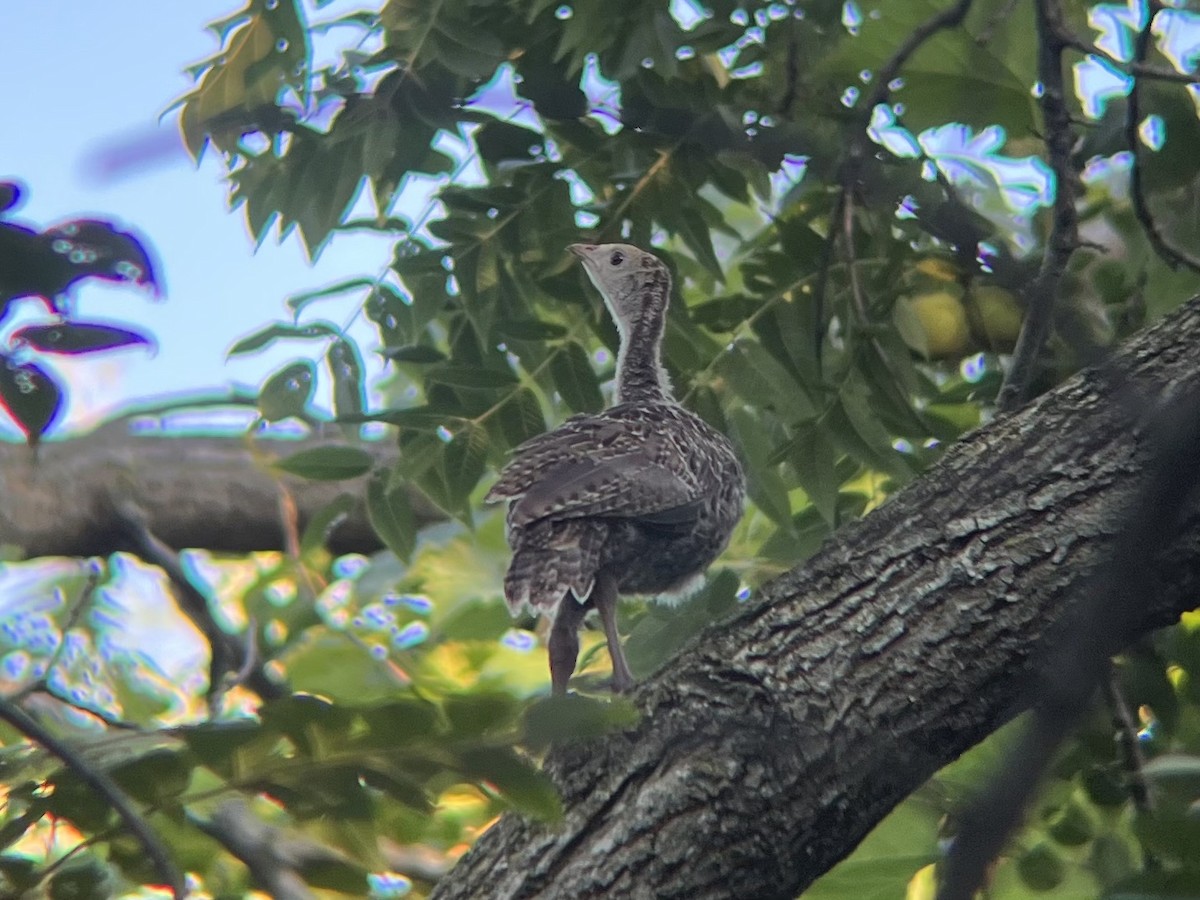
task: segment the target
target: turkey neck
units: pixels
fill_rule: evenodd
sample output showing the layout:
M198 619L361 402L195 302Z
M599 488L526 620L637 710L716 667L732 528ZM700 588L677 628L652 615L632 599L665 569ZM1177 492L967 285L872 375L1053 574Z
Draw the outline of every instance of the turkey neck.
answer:
M661 361L661 351L670 287L669 277L655 273L641 289L637 305L640 314L630 323L623 323L619 317L614 315L620 336L617 364L616 403L638 402L645 403L674 402L669 381Z

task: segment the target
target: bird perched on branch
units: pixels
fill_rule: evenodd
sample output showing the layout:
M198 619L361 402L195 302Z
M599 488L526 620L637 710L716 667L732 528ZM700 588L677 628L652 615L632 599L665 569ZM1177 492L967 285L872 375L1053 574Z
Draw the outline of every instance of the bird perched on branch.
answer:
M595 607L602 621L613 666L613 691L627 691L634 682L617 632L616 613L619 593L660 595L685 592L726 545L742 510L745 488L744 475L728 439L675 401L660 359L671 286L669 270L656 256L626 244L575 244L570 246L603 299L619 331L615 405L598 414L574 415L557 428L521 444L487 497L488 502L508 501L508 539L514 553L504 583L505 597L514 615L525 607L554 616L549 642L549 659L554 693L564 693L579 656L578 629L587 611Z

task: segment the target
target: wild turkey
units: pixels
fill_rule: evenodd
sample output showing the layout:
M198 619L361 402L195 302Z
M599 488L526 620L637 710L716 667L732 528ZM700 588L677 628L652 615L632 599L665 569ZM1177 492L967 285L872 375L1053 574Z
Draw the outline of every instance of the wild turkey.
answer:
M488 502L508 501L508 539L514 554L503 585L513 615L525 607L555 616L548 645L553 692L563 694L575 669L579 648L578 629L589 607L600 613L613 666L613 691L627 691L634 683L615 624L619 593L658 595L684 593L725 546L741 514L745 489L743 472L728 439L675 401L660 358L671 285L669 269L656 256L626 244L575 244L570 247L603 297L619 331L615 405L599 413L572 416L559 427L521 444L487 496Z

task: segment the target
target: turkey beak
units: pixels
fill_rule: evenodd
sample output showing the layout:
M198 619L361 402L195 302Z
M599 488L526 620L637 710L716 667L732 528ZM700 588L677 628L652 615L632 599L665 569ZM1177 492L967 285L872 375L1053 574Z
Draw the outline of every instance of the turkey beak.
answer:
M595 249L595 245L579 243L569 245L568 250L580 259L587 259L590 252Z

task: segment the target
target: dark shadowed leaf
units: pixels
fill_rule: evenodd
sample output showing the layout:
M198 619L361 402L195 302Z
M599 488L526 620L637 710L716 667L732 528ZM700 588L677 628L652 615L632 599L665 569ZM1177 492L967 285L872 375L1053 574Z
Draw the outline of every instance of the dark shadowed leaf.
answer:
M545 419L538 399L531 389L521 387L513 395L497 412L495 418L498 422L504 438L510 446L516 446L545 430Z
M550 367L555 386L573 412L592 412L600 410L604 404L597 377L592 367L587 353L579 343L572 341L558 348L551 360Z
M368 482L366 496L368 517L373 529L382 542L401 560L408 561L415 546L416 526L407 486L401 486L394 490L388 490L389 474L385 471L377 471Z
M358 503L358 498L353 494L343 494L316 512L304 528L300 543L300 553L304 556L324 546L329 537L339 524L344 521Z
M46 370L33 363L18 365L5 356L0 355L0 401L22 431L30 445L36 443L54 421L62 406L65 393L53 376Z
M50 325L33 325L20 328L11 335L10 342L26 344L35 349L43 352L65 354L82 354L107 350L134 345L152 346L152 340L137 332L113 326L91 323L63 322Z
M10 210L19 204L22 198L23 191L20 183L11 181L0 182L0 212L4 212Z
M518 382L514 374L510 371L492 368L486 368L457 364L447 364L430 371L427 376L430 381L456 387L485 390L499 390Z
M547 776L507 747L484 747L462 750L459 757L465 775L488 782L522 812L544 820L556 820L562 816L561 802L554 786Z
M59 259L61 264L58 270L66 282L54 294L84 277L96 277L110 281L131 283L140 287L148 287L156 294L161 292L148 244L133 233L119 230L111 221L84 219L65 222L51 227L43 233L43 241Z
M512 728L518 720L522 706L521 702L510 693L495 691L485 691L477 693L452 694L443 701L443 709L453 735L457 737L474 738Z
M538 341L554 339L565 336L568 328L560 324L536 319L509 319L496 324L494 330L499 339L514 339Z
M382 348L379 353L387 358L397 362L422 363L433 363L445 361L446 357L444 353L433 347L426 345L405 345L397 347Z

